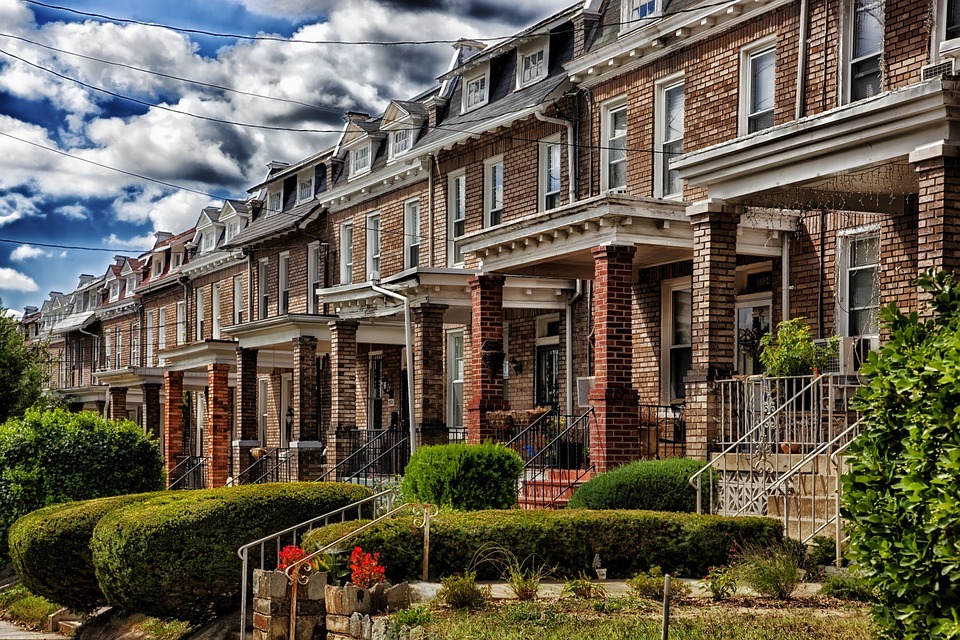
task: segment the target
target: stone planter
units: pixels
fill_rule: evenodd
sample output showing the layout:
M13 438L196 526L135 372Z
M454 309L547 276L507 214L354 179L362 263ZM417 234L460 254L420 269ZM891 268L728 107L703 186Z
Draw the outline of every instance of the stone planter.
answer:
M254 595L253 623L254 629L254 640L279 640L288 638L290 623L290 584L285 574L280 571L266 571L258 569L254 571L253 581ZM305 584L298 587L297 609L296 640L315 640L324 638L326 634L324 626L325 610L324 596L327 579L327 573L313 573Z
M326 585L324 592L326 615L325 620L328 640L368 640L374 637L382 637L387 627L387 621L385 614L408 607L410 603L410 594L409 585L405 582L392 586L379 584L369 589L361 589L351 585L340 586Z

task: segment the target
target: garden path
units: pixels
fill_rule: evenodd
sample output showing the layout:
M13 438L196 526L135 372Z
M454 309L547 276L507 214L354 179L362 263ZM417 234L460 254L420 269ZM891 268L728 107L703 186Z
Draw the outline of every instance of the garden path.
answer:
M65 640L65 636L54 633L42 633L25 630L11 623L0 620L0 640Z

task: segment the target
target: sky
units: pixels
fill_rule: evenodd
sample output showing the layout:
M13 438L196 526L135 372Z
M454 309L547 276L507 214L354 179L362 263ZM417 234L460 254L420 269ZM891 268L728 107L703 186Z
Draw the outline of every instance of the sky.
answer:
M296 162L334 144L347 110L379 114L391 99L408 99L429 88L446 69L453 52L450 43L384 46L329 43L445 40L505 37L573 3L569 0L194 0L0 0L0 301L13 312L27 305L40 306L50 291L72 292L81 273L103 276L115 255L136 255L153 245L155 231L179 232L194 226L202 208L223 198L241 198L265 177L268 161Z

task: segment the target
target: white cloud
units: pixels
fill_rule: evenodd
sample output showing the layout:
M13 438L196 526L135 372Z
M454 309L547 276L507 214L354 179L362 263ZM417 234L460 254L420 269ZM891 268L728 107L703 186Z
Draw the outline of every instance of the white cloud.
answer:
M79 204L73 205L66 205L56 208L54 212L67 218L76 220L85 219L88 217L88 211L86 207Z
M151 232L147 234L123 239L114 234L110 234L104 241L106 245L120 249L133 251L149 249L153 247L155 238Z
M28 197L18 193L10 193L0 197L0 226L22 219L21 218L39 215L39 210L35 201Z
M51 255L48 251L28 244L24 244L17 247L11 254L11 260L20 261L41 257L46 257Z
M34 280L28 276L13 269L4 267L0 269L0 290L10 290L22 292L33 292L38 290L38 286Z

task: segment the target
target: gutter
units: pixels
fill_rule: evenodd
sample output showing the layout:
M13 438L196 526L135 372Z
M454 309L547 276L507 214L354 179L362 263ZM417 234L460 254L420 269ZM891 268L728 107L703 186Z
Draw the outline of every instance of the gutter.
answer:
M541 105L534 113L537 119L541 121L555 124L566 127L567 132L568 188L568 203L572 203L576 202L576 190L575 159L576 142L574 139L574 127L573 123L566 119L550 117L545 115L546 105Z
M415 452L417 446L414 401L414 367L413 344L411 314L409 298L401 294L386 289L372 282L369 287L378 294L403 302L404 308L404 318L407 376L408 411L410 446L411 457Z

